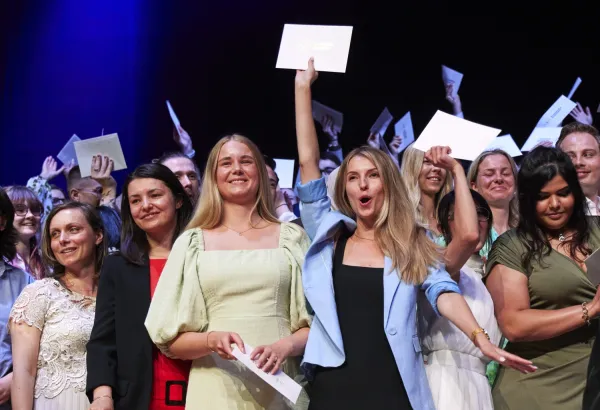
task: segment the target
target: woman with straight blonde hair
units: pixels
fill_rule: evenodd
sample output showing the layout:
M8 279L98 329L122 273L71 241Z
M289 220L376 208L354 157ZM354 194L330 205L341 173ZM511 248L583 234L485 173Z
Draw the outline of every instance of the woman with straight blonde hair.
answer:
M368 147L357 148L346 157L339 170L334 195L339 211L331 211L325 183L318 168L319 146L312 116L311 84L318 77L311 58L307 71L297 71L295 83L297 140L302 184L298 188L304 225L312 240L303 269L303 282L307 299L314 311L314 318L304 356L304 366L312 380L310 409L422 409L433 410L434 406L424 367L417 327L417 297L420 291L425 293L435 312L447 318L469 337L484 355L524 371L532 370L531 363L502 351L491 344L484 330L476 322L457 285L439 264L440 254L422 226L418 225L405 186L391 158L379 150Z
M157 287L146 321L148 332L154 343L168 356L193 361L187 393L186 408L262 410L306 409L308 404L307 394L303 390L295 406L255 374L234 359L232 345L250 356L262 371L273 374L281 369L292 378L301 376L296 357L303 355L311 319L306 306L301 279L304 256L310 241L301 227L291 223L279 222L271 212L269 182L263 157L254 143L245 137L235 134L223 138L214 146L209 155L204 176L201 199L186 232L175 242Z
M405 151L402 159L401 174L405 183L411 203L412 209L417 209L417 221L424 226L437 234L437 208L441 199L452 190L452 174L445 169L431 163L430 159L426 157L424 152L416 149L411 144Z

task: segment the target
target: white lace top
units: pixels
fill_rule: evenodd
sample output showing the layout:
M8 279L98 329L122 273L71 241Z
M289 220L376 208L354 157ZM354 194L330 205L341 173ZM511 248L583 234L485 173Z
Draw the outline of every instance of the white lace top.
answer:
M64 390L68 388L81 392L85 391L87 374L86 367L86 345L89 339L93 325L96 305L95 298L72 292L65 288L58 280L51 278L46 278L37 281L25 287L13 306L9 318L16 323L24 322L30 326L34 326L42 332L41 336L34 393L36 399L42 396L49 399L56 397Z

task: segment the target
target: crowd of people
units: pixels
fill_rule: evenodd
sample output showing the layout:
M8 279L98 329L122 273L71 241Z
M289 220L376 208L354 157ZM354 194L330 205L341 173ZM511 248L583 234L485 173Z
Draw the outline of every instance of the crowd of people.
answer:
M288 409L551 410L600 409L600 346L594 342L599 330L600 294L587 272L586 259L600 247L600 133L577 110L574 122L565 125L555 147L539 146L522 157L519 165L503 150L485 151L469 165L453 158L449 147L436 146L423 153L411 146L399 153L400 135L383 148L380 136L370 134L365 145L344 154L330 120L321 121L329 144L321 150L312 111L312 87L318 76L311 59L307 70L297 72L294 83L299 174L295 190L280 189L275 163L248 138L238 134L224 136L212 148L201 176L189 136L181 127L173 134L179 149L134 169L118 192L110 157L94 156L90 177L82 177L78 165L59 166L51 156L44 161L41 174L20 185L0 189L0 410L135 410L200 409L279 410ZM285 373L303 387L294 404L235 358L234 349L250 356L262 373ZM449 86L447 94L455 115L463 116L460 99ZM61 174L67 179L67 193L50 182Z

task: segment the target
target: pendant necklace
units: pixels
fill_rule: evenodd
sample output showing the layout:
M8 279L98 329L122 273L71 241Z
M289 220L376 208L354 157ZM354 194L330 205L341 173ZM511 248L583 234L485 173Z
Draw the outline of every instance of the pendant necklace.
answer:
M249 228L245 230L240 232L240 231L235 230L229 227L224 224L222 225L224 226L231 231L235 232L236 233L240 236L243 236L243 234L253 229L255 228L252 226Z

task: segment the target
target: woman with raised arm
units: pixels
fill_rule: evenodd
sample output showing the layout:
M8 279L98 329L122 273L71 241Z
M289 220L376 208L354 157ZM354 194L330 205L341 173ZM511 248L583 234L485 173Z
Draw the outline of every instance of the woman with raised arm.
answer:
M486 284L494 302L496 316L503 334L509 341L506 350L535 361L540 370L538 374L522 375L510 369L500 369L493 391L495 409L516 409L573 410L581 408L592 341L595 337L600 311L600 292L588 278L585 259L600 246L600 228L590 219L586 218L586 202L575 168L567 155L554 148L538 147L525 156L518 175L519 190L519 223L517 228L504 233L495 242L488 260Z
M53 208L47 218L42 235L43 260L52 268L52 275L27 286L15 302L10 315L9 327L12 338L13 367L12 398L12 410L88 410L90 403L85 393L86 367L86 346L93 326L96 303L96 286L106 250L101 219L93 208L86 204L72 202Z
M232 345L250 357L262 371L272 374L282 370L291 377L300 377L298 357L303 354L311 319L306 306L301 280L302 266L309 241L303 229L292 223L281 222L271 213L269 183L263 157L255 144L245 137L235 134L220 139L210 152L205 170L201 199L186 230L174 245L150 306L146 323L150 337L166 355L193 361L187 394L187 409L215 409L263 410L306 409L309 400L303 390L295 406L251 370L234 359Z
M313 378L311 389L311 409L434 409L434 405L425 372L417 328L417 296L421 291L425 293L435 312L447 318L466 334L485 355L523 371L533 371L532 363L500 350L491 344L484 329L475 320L457 285L439 263L440 254L424 228L418 225L402 179L390 157L379 150L368 147L357 148L346 157L340 168L335 188L335 201L341 212L331 211L325 183L318 168L319 147L312 117L311 98L311 84L318 77L311 58L307 71L297 71L295 83L297 140L302 184L299 188L303 223L313 241L307 253L303 273L303 280L307 300L315 313L304 357L304 365Z

